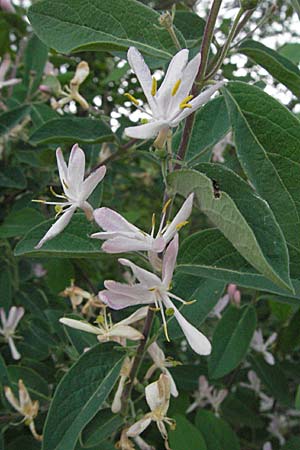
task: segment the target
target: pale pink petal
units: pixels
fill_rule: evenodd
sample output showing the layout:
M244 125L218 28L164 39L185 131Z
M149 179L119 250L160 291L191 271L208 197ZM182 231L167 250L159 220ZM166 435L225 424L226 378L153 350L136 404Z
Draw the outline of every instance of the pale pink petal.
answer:
M174 309L174 315L186 338L188 342L191 347L197 354L202 355L209 355L211 352L211 345L208 339L199 331L185 319L168 297L164 297L163 301L166 307Z
M140 239L130 239L126 237L115 237L117 238L107 240L102 246L102 250L108 253L121 253L135 251L147 251L151 249L151 240L147 239L144 240Z
M4 11L11 13L15 13L16 11L13 5L12 4L11 0L0 0L0 8Z
M60 317L59 322L66 326L86 332L98 335L98 334L102 334L99 328L90 324L90 323L79 320L72 319L68 318L61 318Z
M58 148L56 151L56 157L59 174L60 180L64 191L68 190L68 171L67 166L65 162L61 148Z
M271 334L267 340L266 339L265 346L267 347L271 346L275 341L277 338L277 333L275 332Z
M131 426L127 431L127 436L132 437L138 436L140 434L149 426L151 422L151 418L146 416L144 418L138 421Z
M106 304L113 309L118 310L123 309L127 307L145 303L151 304L153 302L148 299L143 299L140 297L135 298L124 295L111 292L107 290L103 290L98 293L98 295L101 301Z
M132 127L127 127L124 131L126 135L127 136L131 138L140 139L150 139L156 137L160 130L164 129L164 128L168 127L168 122L164 120L156 120L158 121L153 121L148 123Z
M166 367L164 370L165 374L169 377L170 382L170 386L171 394L173 397L178 397L179 393L177 389L177 387L173 377L170 372Z
M148 312L149 308L147 307L142 307L135 311L135 312L125 319L121 320L123 321L118 322L118 325L131 325L131 324L139 321L145 318Z
M157 342L153 342L148 348L148 352L158 368L163 368L164 366L165 360L165 356L163 350L158 346Z
M8 345L9 345L13 360L18 360L22 357L21 356L16 347L14 341L12 337L9 337L8 340Z
M269 352L264 352L264 358L266 362L270 365L275 365L275 359L273 355Z
M113 400L111 408L111 411L115 414L119 412L120 412L122 405L122 400L121 402L122 395L127 377L123 376L121 376L119 382L118 387Z
M172 280L178 254L179 242L178 234L176 234L174 238L168 246L165 253L163 260L162 273L162 278L163 284L168 291Z
M12 306L14 307L11 307L9 312L8 319L6 325L6 327L11 328L13 332L15 330L19 322L23 316L25 312L24 308L22 307L18 307Z
M82 198L87 199L88 199L91 194L99 183L101 182L104 177L106 173L106 166L102 166L96 170L89 175L82 184L81 191Z
M76 206L72 206L66 210L61 216L51 227L45 235L34 248L36 249L40 249L46 242L52 239L64 230L69 223L76 209Z
M22 410L19 403L14 394L11 388L7 386L5 386L4 389L5 396L8 401L15 410L22 414Z
M163 251L167 243L164 237L162 236L155 238L152 242L152 246L151 251L158 253L164 252Z
M0 89L5 88L3 87L13 86L20 83L23 80L19 79L14 79L16 78L0 82Z
M141 268L130 261L126 259L122 258L118 260L122 265L130 267L134 275L139 281L141 283L147 288L151 289L153 287L161 284L161 280L154 274L146 270Z
M139 235L143 233L135 226L126 220L125 218L115 211L110 208L102 207L94 210L94 218L97 224L104 230L110 232L121 232L119 233L128 232L133 233Z
M130 47L127 54L128 62L131 68L137 77L146 97L148 102L151 109L155 108L155 103L153 98L151 94L152 84L152 80L151 73L148 67L139 51L134 47Z
M68 166L68 182L72 181L72 187L79 189L84 178L85 168L85 155L84 151L80 148L78 144L75 144L72 148L69 159Z
M194 193L191 193L184 202L180 209L172 221L167 228L163 235L164 238L167 243L171 240L176 233L178 229L181 225L185 223L191 214L193 205Z
M5 312L3 308L0 308L0 316L3 328L7 328L6 327L7 320Z
M137 298L140 297L145 297L154 299L153 298L153 293L151 292L145 287L139 284L129 285L124 283L120 283L113 280L105 280L104 285L106 289L117 294L123 294L129 297Z

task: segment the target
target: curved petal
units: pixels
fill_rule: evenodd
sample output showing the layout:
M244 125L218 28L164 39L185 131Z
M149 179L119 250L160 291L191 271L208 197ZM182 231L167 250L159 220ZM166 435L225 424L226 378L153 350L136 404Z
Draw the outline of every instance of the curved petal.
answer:
M118 321L118 325L131 325L131 324L139 321L145 318L148 312L149 307L143 307L141 308L140 308L128 317L125 319L119 322Z
M146 400L152 412L158 409L163 413L166 413L168 409L170 397L170 382L169 377L165 374L161 374L158 380L150 384L145 388L145 392Z
M164 370L166 375L169 377L170 383L170 387L171 395L174 397L178 397L179 393L178 392L177 387L172 375L171 374L169 370L165 368Z
M104 177L106 173L106 166L102 166L96 170L89 175L85 180L82 185L80 193L81 194L81 198L85 199L85 200L89 198L89 197L96 187L102 180Z
M61 318L60 317L59 322L66 326L86 332L98 335L99 334L101 334L101 330L97 327L90 324L90 323L79 320L72 319L68 318Z
M61 148L58 148L56 151L56 157L59 174L61 184L64 190L67 189L68 181L68 171L67 166L65 162Z
M149 299L142 298L140 297L136 298L125 295L120 294L106 290L103 290L98 293L99 299L113 309L118 310L123 309L127 307L145 303L145 304L149 304L153 303L153 300L148 298Z
M166 74L162 83L158 91L156 96L159 101L163 97L167 96L171 97L171 92L175 84L178 80L182 78L183 72L188 60L189 52L187 49L182 49L173 57L169 64Z
M142 232L135 226L129 222L121 215L115 211L109 208L105 207L101 207L94 211L94 218L97 224L104 230L110 232L129 232L133 233L142 234Z
M209 355L211 352L211 345L208 339L199 331L185 319L168 297L164 297L163 301L167 308L173 308L175 317L185 336L188 342L191 347L197 354L202 355Z
M132 127L129 127L125 128L124 133L125 131L126 136L137 139L150 139L156 137L160 130L167 127L168 126L168 122L164 120L155 120L148 123Z
M14 341L12 337L9 337L8 340L8 345L9 345L12 357L14 360L18 360L22 357L21 356L16 347Z
M127 296L136 298L141 297L145 298L145 296L149 297L149 295L153 296L153 294L149 294L149 290L139 284L130 285L123 283L117 282L113 280L105 280L104 285L106 289L112 292L119 294L123 294Z
M155 108L155 102L153 98L151 93L152 85L152 79L150 70L139 51L134 47L130 47L128 51L127 56L128 62L131 68L137 77L147 99L149 105L151 109Z
M135 251L146 251L150 250L152 246L151 243L151 237L149 240L145 235L145 239L143 241L142 237L139 239L130 238L126 237L118 237L111 239L107 240L102 246L102 250L108 253L121 253Z
M178 234L176 234L174 238L168 246L163 259L162 274L163 285L165 286L166 290L168 290L172 280L175 267L178 253L179 241Z
M144 339L144 338L143 334L134 328L130 326L126 325L121 325L118 323L108 332L108 336L114 336L132 340L133 341Z
M193 205L194 194L192 193L191 193L184 202L180 209L172 221L168 226L166 230L163 235L164 238L167 244L170 240L171 240L176 233L180 227L180 225L185 223L191 214Z
M81 183L83 182L85 169L85 156L84 151L80 148L78 144L75 144L72 148L69 159L68 166L68 183L72 182L72 187L77 188L81 187Z
M14 306L10 308L8 318L6 323L6 327L10 328L14 331L16 328L19 322L23 316L25 312L24 308L22 307L16 307Z
M128 377L122 376L121 375L118 386L112 403L111 410L114 414L120 412L122 406L122 402L121 399L125 384L126 378Z
M162 284L160 279L154 274L142 268L141 268L130 261L126 259L122 258L118 260L120 264L130 267L134 275L144 287L150 289L156 286L158 286Z
M133 424L127 431L127 436L132 437L138 436L140 434L149 426L151 422L151 418L146 416L145 417Z
M76 206L72 206L66 210L61 216L51 227L45 235L34 248L36 249L40 249L46 242L52 239L64 230L64 229L69 223L76 209Z

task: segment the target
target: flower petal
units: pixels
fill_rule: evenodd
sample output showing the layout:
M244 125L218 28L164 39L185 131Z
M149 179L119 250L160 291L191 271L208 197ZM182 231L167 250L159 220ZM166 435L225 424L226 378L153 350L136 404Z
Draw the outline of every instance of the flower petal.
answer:
M140 434L149 426L151 422L151 418L146 416L145 417L133 424L127 431L127 436L132 437L138 436Z
M174 397L178 397L179 393L177 389L177 387L173 377L168 369L167 370L165 367L164 372L169 378L170 382L170 391L172 396Z
M188 60L189 52L187 49L182 49L173 57L169 64L166 74L162 83L158 91L156 96L159 102L166 97L170 100L172 90L175 84L178 80L182 78L184 68L185 68Z
M69 223L76 209L76 206L70 206L61 216L51 227L45 235L39 242L35 247L35 249L39 249L48 241L52 239L64 230Z
M90 324L90 323L79 320L72 319L68 318L61 318L60 317L59 322L66 326L86 332L98 335L101 334L101 330L97 327Z
M139 51L134 47L130 47L128 51L127 56L128 62L131 68L137 77L147 99L149 105L151 109L155 108L155 102L151 94L152 84L152 79L150 70Z
M106 173L106 166L101 166L101 167L91 173L85 180L82 185L81 190L81 197L84 199L88 199L91 194L99 183L101 182L104 177Z
M24 308L22 307L16 307L14 306L10 308L6 325L7 328L11 328L12 331L16 331L15 330L19 322L23 316L25 312Z
M94 210L94 218L97 224L104 230L110 232L129 232L133 233L142 234L140 230L135 226L129 222L121 215L115 211L109 208L103 207Z
M14 360L18 360L22 357L21 356L16 347L14 341L12 337L9 337L8 340L8 345L9 345L12 357Z
M158 381L156 381L150 384L145 388L145 392L146 400L152 412L158 409L159 409L163 415L167 412L169 406L170 396L170 382L169 377L165 374L161 374Z
M167 228L163 235L164 238L167 244L170 241L177 232L181 224L185 223L191 214L193 205L194 194L192 193L191 193L184 202L180 209L172 221Z
M120 264L130 267L134 275L143 286L150 289L154 287L154 286L161 285L161 280L154 274L142 268L141 268L130 261L126 259L122 258L118 260Z
M77 192L80 188L84 178L85 166L85 155L84 151L80 148L78 144L75 144L72 148L69 159L68 166L68 182L72 184L72 188L76 189Z
M168 127L168 122L165 120L155 120L148 123L132 127L127 127L124 131L126 136L137 139L150 139L156 137L160 130L164 128Z
M99 298L102 302L106 304L113 309L118 310L123 309L127 307L145 303L147 304L151 304L153 302L148 299L144 299L140 297L135 298L125 295L119 294L107 290L103 290L98 293Z
M143 334L131 326L125 325L116 324L107 334L109 335L107 336L126 338L124 339L129 339L133 341L144 339L144 338Z
M106 289L117 294L125 295L129 297L137 298L139 297L146 298L144 297L150 298L154 297L153 296L153 292L152 294L148 289L143 286L139 284L129 285L124 283L120 283L113 280L105 280L104 285Z
M68 184L68 169L64 159L63 154L61 148L58 148L56 151L56 157L59 174L60 180L63 188L65 192L66 192Z
M164 287L165 285L166 290L168 290L172 280L175 267L178 253L179 241L178 234L176 234L174 238L168 246L163 259L162 274L162 280Z
M135 251L147 251L151 249L152 245L151 238L146 239L146 235L144 240L140 239L134 239L126 237L118 237L111 239L107 240L102 246L102 250L108 253L121 253Z
M145 318L148 312L149 307L142 307L137 310L132 314L125 319L119 322L118 321L118 325L131 325L131 324L139 321Z

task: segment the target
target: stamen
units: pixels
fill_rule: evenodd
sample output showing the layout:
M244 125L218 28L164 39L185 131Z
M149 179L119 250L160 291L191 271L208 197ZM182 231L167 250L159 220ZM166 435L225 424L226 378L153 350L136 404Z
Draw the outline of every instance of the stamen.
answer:
M151 95L154 97L156 95L157 91L157 81L155 77L153 75L152 80Z
M95 321L95 322L99 324L103 324L104 323L104 319L103 315L98 315Z
M173 316L175 311L174 312L174 308L167 308L166 311L166 315L169 316Z
M66 199L68 198L64 195L57 194L54 190L52 186L50 186L49 189L52 195L58 198L61 198Z
M55 209L54 207L56 213L57 213L55 217L55 220L62 212L63 214L63 207L60 205L55 205Z
M162 210L163 214L166 214L167 209L170 204L172 201L171 197L165 204L166 205L164 205Z
M139 105L139 101L132 95L128 93L123 94L135 105L137 106Z
M179 105L180 109L191 108L192 108L192 105L189 104L189 102L194 96L192 95L187 96Z
M31 200L32 202L46 204L44 203L48 203L44 200L36 199Z
M64 179L63 178L63 183L67 190L68 188L69 190L69 187Z
M178 231L183 227L189 223L188 221L185 221L181 222L176 225L176 230Z
M182 81L180 78L179 80L177 80L173 87L172 91L171 95L172 93L172 96L175 96L181 84L181 80Z

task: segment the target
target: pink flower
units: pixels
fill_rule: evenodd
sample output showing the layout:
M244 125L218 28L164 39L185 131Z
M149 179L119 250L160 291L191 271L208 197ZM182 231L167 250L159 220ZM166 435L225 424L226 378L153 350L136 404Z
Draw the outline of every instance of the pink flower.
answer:
M54 193L55 196L66 201L63 202L50 202L39 200L35 201L46 204L55 205L57 216L61 214L60 218L55 222L35 247L37 249L42 247L44 243L58 235L69 223L77 208L82 209L90 221L93 216L93 207L86 201L93 191L106 174L106 167L102 166L93 172L84 180L85 166L85 155L82 149L76 143L72 149L70 154L68 167L65 163L61 149L57 148L56 156L60 179L64 194L60 195Z
M211 351L211 345L207 338L186 320L173 303L171 298L179 301L184 304L188 303L170 292L170 288L178 252L178 235L176 235L167 248L163 259L162 274L162 280L156 275L138 266L126 259L118 259L122 265L129 266L139 283L128 285L110 280L106 280L104 284L106 289L99 292L99 298L113 309L122 309L131 306L141 304L154 304L160 310L162 317L166 336L169 341L164 310L164 306L168 315L174 315L188 342L195 352L202 355L208 355Z
M15 331L17 327L19 322L23 316L25 311L23 307L16 307L14 306L10 308L7 318L3 308L0 308L0 315L1 323L0 332L4 337L5 340L9 345L12 357L15 361L21 358L21 356L16 347L13 338L15 334Z
M12 86L21 82L21 79L15 79L17 78L10 79L5 81L5 78L8 71L10 67L11 59L10 61L10 56L9 54L5 54L1 62L0 67L0 90L4 87ZM1 2L0 5L1 7Z
M251 342L251 348L257 352L262 354L266 362L270 365L274 365L275 363L275 359L273 355L268 349L273 344L277 337L277 333L274 333L264 342L262 331L260 329L255 331Z
M152 221L152 229L150 235L130 223L126 219L116 212L108 208L99 208L94 211L94 218L98 225L106 231L92 234L92 238L102 239L106 241L102 246L103 250L108 253L117 253L133 251L147 251L159 253L163 251L165 247L175 235L180 228L186 224L192 210L193 200L194 194L192 193L185 201L171 223L164 227L168 202L163 209L161 222L156 236L154 236L155 228L155 220Z
M15 13L16 11L11 1L12 0L0 0L0 8L4 11L11 13Z

